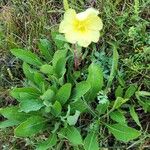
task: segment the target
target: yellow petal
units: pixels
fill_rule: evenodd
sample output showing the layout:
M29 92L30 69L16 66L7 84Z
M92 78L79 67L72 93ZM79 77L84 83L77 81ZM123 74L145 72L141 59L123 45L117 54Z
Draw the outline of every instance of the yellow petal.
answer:
M100 33L101 32L97 31L89 30L86 37L88 37L86 38L93 42L97 43L99 41Z
M86 47L91 43L91 36L89 37L85 36L87 35L82 34L79 32L69 32L65 34L65 37L68 42L73 44L78 43L79 46Z
M87 14L89 15L93 15L97 16L99 13L99 11L93 8L88 8L86 11Z
M75 10L71 9L69 9L65 12L64 16L64 20L60 23L59 30L60 33L65 33L70 31L71 29L72 31L73 26L73 24L72 26L74 19L75 21L76 14Z
M75 19L76 17L76 13L74 9L69 9L65 12L64 17L64 21L70 22L71 21Z
M96 31L91 30L87 31L87 32L83 34L79 34L78 37L78 44L81 46L86 47L92 42L93 42L97 43L99 40L100 35L99 31Z
M71 26L73 25L67 22L68 21L63 20L60 24L59 28L59 32L62 33L70 32L71 31L73 26Z
M88 18L87 21L87 28L90 30L101 30L103 28L103 24L101 19L97 16L92 16Z
M85 10L84 12L78 13L76 16L77 19L81 21L86 19L88 16L88 15Z
M82 40L78 40L78 45L82 47L88 47L90 44L92 42L85 39Z
M92 41L91 39L92 39L90 35L90 33L89 35L86 31L86 33L79 33L77 34L78 40L77 41L78 45L84 47L88 47Z
M65 35L65 39L70 43L75 44L77 41L77 35L76 37L75 33L71 32L67 32Z
M89 17L93 16L97 16L99 13L99 11L93 8L89 8L85 11L77 14L77 19L82 20L84 20L88 18Z

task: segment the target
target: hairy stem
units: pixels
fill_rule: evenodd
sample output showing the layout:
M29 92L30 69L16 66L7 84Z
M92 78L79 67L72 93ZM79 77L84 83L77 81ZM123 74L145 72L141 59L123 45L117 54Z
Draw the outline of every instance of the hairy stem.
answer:
M79 61L78 55L77 48L76 44L74 44L74 64L75 70L78 70L80 62Z

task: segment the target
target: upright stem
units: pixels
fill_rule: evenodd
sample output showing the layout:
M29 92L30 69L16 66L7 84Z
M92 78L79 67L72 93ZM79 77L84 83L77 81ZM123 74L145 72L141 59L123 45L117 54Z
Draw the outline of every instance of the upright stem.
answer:
M79 64L79 61L77 49L77 47L75 43L74 46L74 64L75 70L78 70L80 62Z

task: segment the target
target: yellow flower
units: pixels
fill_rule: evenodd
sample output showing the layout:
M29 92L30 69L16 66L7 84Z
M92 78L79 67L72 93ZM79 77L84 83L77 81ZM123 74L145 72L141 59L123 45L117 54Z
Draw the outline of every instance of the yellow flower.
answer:
M99 12L95 9L94 8L90 8L85 11L77 14L76 14L75 10L71 9L69 9L65 12L64 17L64 19L61 23L59 27L59 32L65 34L65 37L68 42L73 44L77 43L79 45L83 47L87 47L91 42L98 42L100 36L100 32L98 32L102 29L103 25L102 21L98 16Z

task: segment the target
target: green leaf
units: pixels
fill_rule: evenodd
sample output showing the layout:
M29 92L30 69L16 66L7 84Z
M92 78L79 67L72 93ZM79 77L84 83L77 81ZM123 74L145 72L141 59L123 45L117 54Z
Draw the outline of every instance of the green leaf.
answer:
M90 87L91 87L89 83L85 81L83 81L79 83L76 85L76 87L73 92L73 99L78 99L85 95L90 89Z
M22 92L18 95L20 96L19 102L22 102L26 100L34 99L38 99L40 97L33 95L29 94L31 93L26 93Z
M19 112L19 108L15 106L10 106L12 107L1 108L0 111L1 116L2 115L6 118L10 120L21 121L19 122L26 120L29 116L30 118L30 115L22 112Z
M40 70L42 73L50 75L54 73L54 69L51 65L45 64L46 65L42 65L40 69Z
M51 134L49 138L43 142L41 143L37 146L36 150L46 150L50 148L51 148L57 144L57 135L55 134Z
M45 58L48 62L52 60L53 51L52 50L50 43L47 39L40 39L40 43L38 45L41 52Z
M137 89L137 85L130 85L130 86L125 93L125 94L124 98L128 99L127 98L129 99L132 95L133 96Z
M144 91L139 91L135 93L139 95L137 96L143 96L141 97L150 96L150 92Z
M20 111L22 111L27 113L32 111L36 111L40 109L44 106L43 102L39 99L27 99L29 100L25 100L21 101L19 107L20 105Z
M27 79L28 79L33 82L34 82L34 72L36 72L32 69L31 68L28 64L24 62L23 65L23 71Z
M117 109L121 107L124 103L125 103L130 99L126 99L119 97L118 96L114 103L113 108L113 109Z
M64 74L66 70L65 66L66 62L66 58L67 50L59 50L55 52L52 62L55 72L60 79Z
M32 85L34 85L40 89L42 89L43 86L45 82L42 74L37 71L37 70L30 68L30 66L26 63L24 61L23 66L23 70L26 77L28 79L33 82L28 82Z
M109 89L111 85L116 73L118 70L118 64L119 56L117 50L117 46L115 44L111 43L111 44L113 47L113 60L112 64L111 71L107 84L106 89L106 91Z
M41 89L42 89L42 85L44 84L45 80L44 81L44 76L38 72L35 72L34 75L34 81L37 86Z
M56 95L56 100L60 102L62 106L63 105L67 102L67 101L69 98L71 94L71 87L72 87L70 83L67 83L63 85L58 91Z
M99 115L105 114L105 112L106 112L108 108L110 103L109 102L109 101L104 102L106 103L102 103L98 104L96 110L98 111Z
M127 124L126 123L126 119L122 112L118 111L115 111L110 113L110 118L115 121L119 123Z
M138 115L135 111L134 106L131 106L130 109L130 114L135 122L137 123L137 125L141 127L141 123L140 123Z
M42 65L43 63L38 56L33 53L30 51L25 50L21 49L11 49L11 53L17 57L25 62L30 64L33 65L37 66L38 67Z
M80 112L78 111L77 110L73 116L68 116L67 118L67 122L71 127L71 125L75 125L77 122L80 115Z
M77 99L70 103L71 107L71 111L72 110L76 111L77 110L81 112L85 112L87 108L87 106L84 101L80 98L78 99Z
M137 91L135 94L137 99L138 99L139 104L141 105L146 113L149 112L150 112L150 103L149 98L150 100L149 96L150 98L150 92L144 91Z
M42 99L42 100L52 102L55 95L55 92L51 89L47 89L49 90L45 91L43 95L39 97Z
M55 71L56 75L57 73L58 78L60 78L65 74L66 70L65 66L66 64L66 58L65 57L61 57L57 62L55 68L54 67Z
M61 58L66 58L67 50L59 50L55 52L52 62L54 68L56 68L56 66L58 62Z
M60 131L59 135L60 133L60 137L61 136L68 139L73 145L81 145L82 143L82 138L79 131L74 127L69 126L66 128L64 128Z
M62 107L60 103L57 101L56 100L52 107L52 114L57 117L58 116L61 114Z
M122 76L118 73L117 79L118 79L119 84L123 87L125 87L125 85L126 87L125 82Z
M19 124L21 122L14 120L4 120L6 121L1 121L0 124L0 129L9 127L14 126Z
M36 98L40 96L41 93L36 89L34 88L28 88L24 87L26 88L15 88L12 90L11 90L10 94L11 96L19 101L21 101L21 94L23 94L23 93L29 96L29 95L33 97L31 98Z
M87 94L87 100L90 101L94 100L94 99L97 95L98 92L101 91L101 90L103 86L103 73L101 67L97 64L93 63L89 66L88 70L89 74L88 73L87 84L88 82L91 86L91 87L88 93Z
M62 35L55 31L52 31L51 34L52 38L55 43L55 45L56 45L58 49L60 49L64 48L64 44L67 43L64 41L66 41L63 35Z
M129 127L126 125L120 124L116 124L110 125L106 124L106 125L109 130L109 132L111 132L115 137L117 139L124 142L128 142L135 139L141 135L141 132L133 128Z
M90 132L86 137L84 141L84 146L85 150L99 150L99 145L97 135L99 135L94 132Z
M119 85L115 91L115 95L116 99L118 97L123 97L123 88L120 86Z
M45 130L46 128L46 122L48 121L43 118L38 116L33 116L29 118L24 122L22 123L15 129L14 134L15 132L15 136L20 137L30 137L38 133L42 130Z

